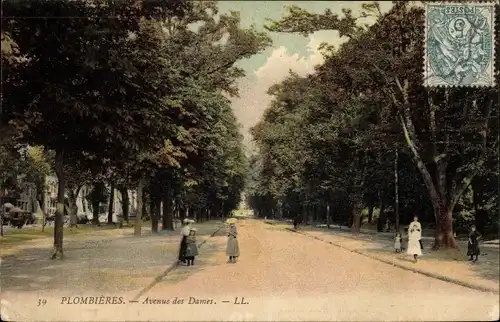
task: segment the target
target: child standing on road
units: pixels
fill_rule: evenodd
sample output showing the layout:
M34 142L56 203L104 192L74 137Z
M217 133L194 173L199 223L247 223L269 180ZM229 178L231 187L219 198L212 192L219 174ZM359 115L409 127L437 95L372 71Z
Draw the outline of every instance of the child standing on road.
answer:
M394 242L394 244L395 252L398 253L402 251L402 238L400 233L398 232L395 237Z
M196 242L196 228L191 228L190 231L189 236L186 237L186 245L187 243L186 250L186 254L187 266L191 266L194 265L194 260L196 255L197 257L198 253L198 250Z
M470 256L469 261L471 261L476 262L478 259L479 254L480 256L479 242L479 238L480 240L481 236L477 231L475 225L471 225L471 230L469 236L467 252L467 255ZM473 258L475 255L475 259Z

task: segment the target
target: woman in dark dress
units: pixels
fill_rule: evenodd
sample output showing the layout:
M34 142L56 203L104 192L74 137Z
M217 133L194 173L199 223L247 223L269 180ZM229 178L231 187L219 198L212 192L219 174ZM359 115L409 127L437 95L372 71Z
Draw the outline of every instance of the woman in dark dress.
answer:
M469 261L471 261L476 262L478 259L479 254L480 256L479 241L480 237L481 239L481 235L477 232L476 228L473 224L471 227L471 231L469 235L469 238L467 251L467 255L470 256Z

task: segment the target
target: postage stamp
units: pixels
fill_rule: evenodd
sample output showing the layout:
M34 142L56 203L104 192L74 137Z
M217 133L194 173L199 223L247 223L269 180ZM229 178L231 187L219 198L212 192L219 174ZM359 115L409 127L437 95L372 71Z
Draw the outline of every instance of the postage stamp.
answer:
M495 67L495 3L447 3L438 3L426 4L425 33L424 85L430 87L442 86L447 87L461 86L470 87L495 87L494 71Z

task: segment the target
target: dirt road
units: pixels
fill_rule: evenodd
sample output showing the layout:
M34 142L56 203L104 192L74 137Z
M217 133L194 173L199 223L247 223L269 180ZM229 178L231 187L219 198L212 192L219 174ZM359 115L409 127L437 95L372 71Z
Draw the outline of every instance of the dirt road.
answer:
M301 321L366 320L372 321L495 320L498 316L498 295L479 292L403 270L301 235L282 230L255 220L239 221L241 259L235 264L228 264L224 253L226 236L222 233L210 238L201 250L194 267L183 267L154 282L149 290L138 298L136 303L129 303L137 294L123 293L125 303L121 305L64 305L56 302L61 300L56 298L53 305L45 305L38 311L45 320L54 318L76 320L111 320L204 321L208 320L243 321Z
M209 266L202 262L202 268L191 275L182 277L187 268L178 271L166 278L141 299L178 297L185 298L214 299L218 304L184 304L168 308L168 315L164 315L164 319L183 320L275 320L377 320L381 321L398 320L475 320L493 319L492 312L498 314L498 295L479 292L430 278L391 266L300 235L284 231L257 221L247 221L240 224L240 245L242 256L237 264L227 264L224 254L224 235L211 241L219 245L220 251ZM236 298L239 303L243 296L248 304L234 304ZM151 312L143 317L155 318L155 314ZM141 304L145 313L150 304Z

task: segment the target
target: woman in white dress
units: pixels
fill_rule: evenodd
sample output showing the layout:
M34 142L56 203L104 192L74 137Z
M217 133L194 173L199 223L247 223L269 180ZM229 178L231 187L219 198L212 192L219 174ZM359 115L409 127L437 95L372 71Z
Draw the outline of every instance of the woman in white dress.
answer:
M417 263L417 257L421 255L422 255L421 246L420 242L422 234L422 230L421 225L418 221L418 217L414 215L414 220L410 224L408 228L408 241L407 254L412 255L413 255L415 263L416 261Z

